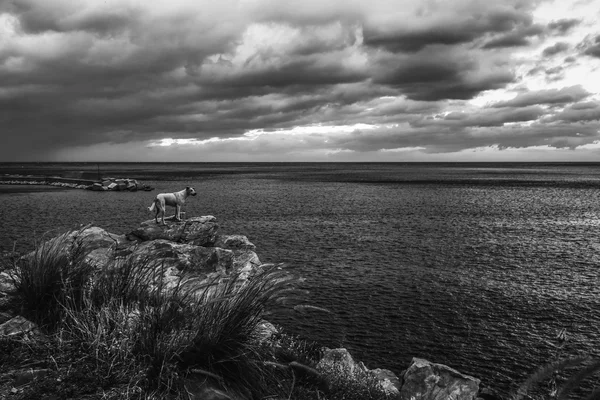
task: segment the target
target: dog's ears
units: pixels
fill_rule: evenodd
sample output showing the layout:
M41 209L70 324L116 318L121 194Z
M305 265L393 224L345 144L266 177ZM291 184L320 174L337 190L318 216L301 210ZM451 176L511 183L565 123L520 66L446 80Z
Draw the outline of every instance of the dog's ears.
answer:
M190 186L186 186L186 190L189 190L190 188Z

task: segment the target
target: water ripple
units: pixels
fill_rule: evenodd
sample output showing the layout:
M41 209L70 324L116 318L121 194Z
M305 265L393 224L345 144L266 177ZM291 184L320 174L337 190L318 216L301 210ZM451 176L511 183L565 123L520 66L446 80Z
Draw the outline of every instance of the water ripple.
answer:
M474 375L505 393L534 369L556 355L551 342L558 331L566 326L570 336L565 352L600 350L600 332L596 322L600 317L599 263L600 259L600 196L596 187L582 184L579 174L543 175L538 179L561 182L555 185L474 185L466 183L446 185L419 183L392 185L394 177L390 169L386 185L332 181L322 182L315 178L319 171L312 171L311 178L289 180L285 172L277 176L225 175L208 179L187 179L201 193L186 205L187 215L217 215L223 232L245 234L257 245L259 255L264 262L285 262L304 279L313 305L331 310L332 314L290 314L275 320L294 332L319 340L329 346L345 346L369 366L388 368L399 373L414 356L424 357ZM0 208L0 219L7 222L0 243L1 249L30 245L30 238L46 231L70 228L89 221L117 233L125 233L149 216L145 211L155 193L98 193L79 191L56 192L3 194L14 207ZM147 181L160 192L170 190L181 182ZM358 171L354 178L368 182L369 176ZM470 172L476 178L480 171L476 169Z

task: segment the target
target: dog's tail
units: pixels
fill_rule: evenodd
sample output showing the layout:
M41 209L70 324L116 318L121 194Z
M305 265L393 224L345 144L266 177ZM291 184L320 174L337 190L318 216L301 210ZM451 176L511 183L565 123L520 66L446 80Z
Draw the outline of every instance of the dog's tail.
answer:
M153 212L156 208L156 202L155 200L149 208L148 206L148 211L151 212Z

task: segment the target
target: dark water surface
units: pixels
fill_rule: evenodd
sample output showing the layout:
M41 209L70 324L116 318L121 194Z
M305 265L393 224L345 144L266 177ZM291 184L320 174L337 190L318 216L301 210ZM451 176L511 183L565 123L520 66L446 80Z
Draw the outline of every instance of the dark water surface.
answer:
M315 339L326 345L347 347L371 368L388 368L399 374L414 355L450 365L506 393L540 364L551 360L557 350L550 344L560 329L567 328L570 337L565 348L566 354L600 349L600 288L599 284L600 238L600 164L224 164L0 164L0 173L51 174L73 177L91 177L100 169L102 175L136 178L157 188L154 192L95 192L72 190L15 193L2 189L0 250L31 248L31 238L53 229L60 231L90 222L116 233L125 233L150 216L146 210L157 192L179 190L191 184L200 194L185 204L187 216L215 215L223 233L247 235L256 246L262 262L284 262L305 279L311 304L331 310L332 314L317 313L292 315L276 320L290 331Z

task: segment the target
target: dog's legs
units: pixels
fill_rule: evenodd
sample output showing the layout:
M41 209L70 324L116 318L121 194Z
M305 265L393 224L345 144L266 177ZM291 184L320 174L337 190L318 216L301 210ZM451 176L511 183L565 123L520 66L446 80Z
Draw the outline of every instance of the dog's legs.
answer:
M180 218L180 213L181 207L178 203L176 206L175 220L178 221L182 220Z
M158 225L158 217L160 214L161 218L161 221L162 225L165 225L164 216L166 207L163 206L162 202L157 199L156 204L156 210L155 221Z

